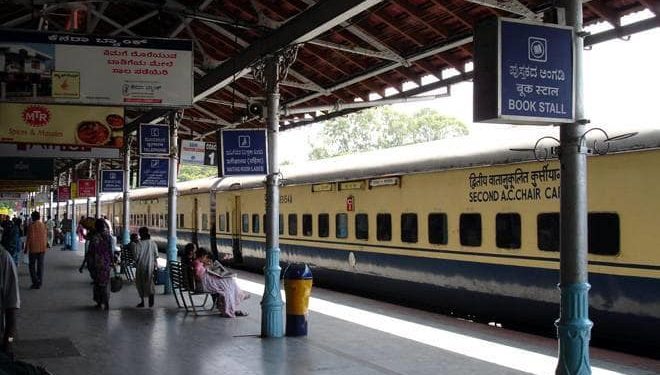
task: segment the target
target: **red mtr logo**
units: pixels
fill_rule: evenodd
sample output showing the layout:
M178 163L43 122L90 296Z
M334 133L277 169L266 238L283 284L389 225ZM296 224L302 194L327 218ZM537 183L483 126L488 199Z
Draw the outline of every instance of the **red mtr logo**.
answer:
M23 121L28 125L32 127L40 127L45 126L49 123L51 118L51 114L49 110L45 106L35 105L31 105L24 110L22 114Z

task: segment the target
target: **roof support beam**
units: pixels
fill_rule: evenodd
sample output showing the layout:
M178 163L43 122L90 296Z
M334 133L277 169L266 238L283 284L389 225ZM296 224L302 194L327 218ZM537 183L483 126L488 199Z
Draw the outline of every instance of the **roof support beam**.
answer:
M115 30L108 35L113 36L114 36L119 34L123 32L128 32L130 28L131 28L153 17L159 13L159 10L155 10L148 13L143 16L136 19Z
M342 1L325 1L317 4L299 15L268 36L256 43L251 45L239 55L222 64L218 67L208 72L209 73L195 84L195 101L203 98L229 83L237 73L241 74L249 70L249 66L261 57L279 50L291 44L300 43L312 39L367 9L381 2L383 0L346 0Z

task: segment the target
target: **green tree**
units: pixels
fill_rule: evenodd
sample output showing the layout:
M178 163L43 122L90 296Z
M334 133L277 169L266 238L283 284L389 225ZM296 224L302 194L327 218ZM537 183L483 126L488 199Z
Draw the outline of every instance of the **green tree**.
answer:
M181 164L179 170L177 181L181 182L209 177L217 176L217 167L213 166L203 166L197 165Z
M319 144L311 144L312 148L309 157L313 160L348 154L409 144L425 142L451 137L468 134L468 127L457 119L444 116L429 108L424 108L411 115L396 111L389 106L384 107L375 107L341 117L336 118L326 122L322 131Z

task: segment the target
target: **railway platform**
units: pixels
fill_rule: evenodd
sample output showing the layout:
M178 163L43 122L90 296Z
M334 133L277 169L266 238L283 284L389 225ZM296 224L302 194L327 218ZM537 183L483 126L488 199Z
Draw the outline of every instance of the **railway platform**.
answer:
M159 286L154 308L135 308L138 298L133 285L125 283L121 292L112 294L109 312L94 308L88 274L79 274L77 269L83 259L80 252L62 251L57 247L47 253L44 283L41 289L31 291L27 265L21 265L19 272L22 307L19 312L16 354L19 359L44 366L55 375L118 374L190 375L199 374L416 374L552 374L556 365L557 340L505 330L318 288L313 289L310 305L309 336L300 338L260 339L260 295L263 290L263 276L239 271L239 283L243 289L254 295L241 306L250 313L248 317L228 319L216 315L197 317L178 309L172 295L163 295ZM593 374L660 374L660 361L592 348L591 358Z

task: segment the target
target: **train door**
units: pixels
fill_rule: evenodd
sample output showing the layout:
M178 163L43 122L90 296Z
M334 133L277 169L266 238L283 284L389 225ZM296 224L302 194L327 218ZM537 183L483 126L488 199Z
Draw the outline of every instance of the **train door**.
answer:
M199 231L198 218L199 213L198 204L198 199L194 197L193 212L193 224L192 241L195 245L199 246L198 239L198 229Z
M235 263L242 263L243 261L242 253L241 234L241 205L240 196L235 196L234 207L232 211L232 250Z

